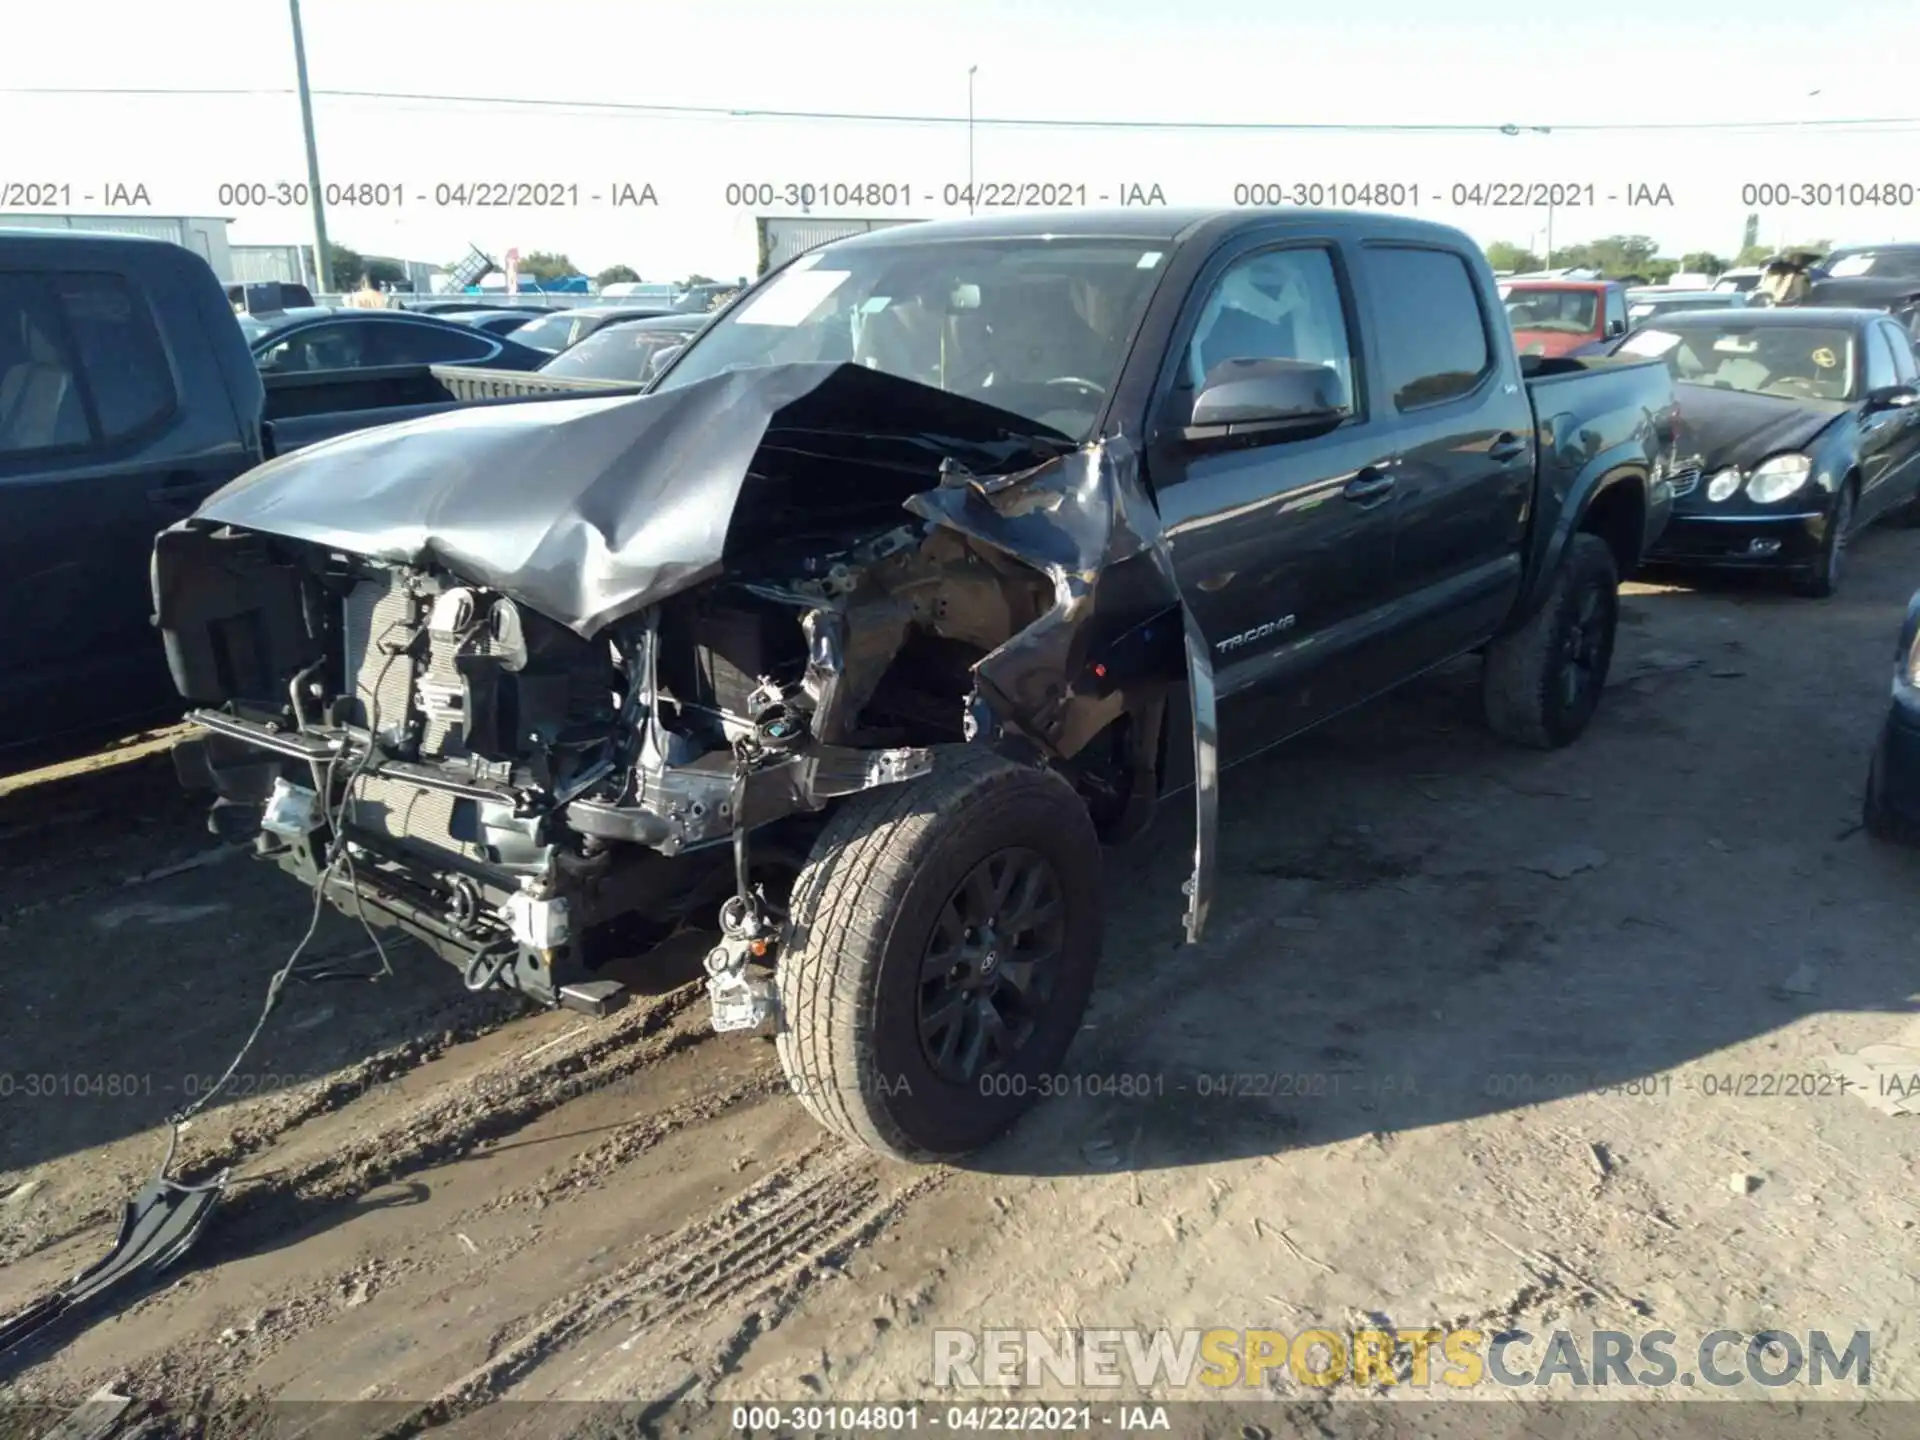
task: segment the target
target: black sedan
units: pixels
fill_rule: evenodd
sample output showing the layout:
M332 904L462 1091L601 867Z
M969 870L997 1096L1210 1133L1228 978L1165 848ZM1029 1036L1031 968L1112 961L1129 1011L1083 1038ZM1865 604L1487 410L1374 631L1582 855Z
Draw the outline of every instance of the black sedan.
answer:
M611 323L541 365L540 373L571 378L634 382L650 382L664 363L708 323L710 315L677 314Z
M550 355L559 353L578 343L602 327L623 320L655 317L673 313L660 306L643 304L634 305L610 304L577 307L556 311L540 318L516 333L514 338L522 344L544 350Z
M1869 769L1863 806L1863 825L1875 838L1905 845L1920 846L1920 592L1909 601L1896 652L1891 701Z
M276 317L249 317L254 323L248 328L251 351L264 375L407 365L438 364L531 372L548 357L542 351L444 319L397 310L322 310L285 313Z
M1905 332L1882 311L1791 306L1672 314L1628 335L1612 349L1618 355L1662 358L1676 378L1680 415L1673 518L1648 559L1672 564L1774 568L1786 571L1800 594L1831 595L1839 582L1846 542L1859 529L1892 512L1911 517L1920 504L1920 366Z

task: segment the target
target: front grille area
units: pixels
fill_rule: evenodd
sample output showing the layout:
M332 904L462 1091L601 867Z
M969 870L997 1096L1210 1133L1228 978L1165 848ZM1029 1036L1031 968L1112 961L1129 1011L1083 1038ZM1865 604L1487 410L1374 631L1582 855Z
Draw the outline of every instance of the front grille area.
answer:
M1674 471L1670 477L1673 496L1677 499L1692 493L1697 487L1702 477L1702 471L1697 467L1688 467Z

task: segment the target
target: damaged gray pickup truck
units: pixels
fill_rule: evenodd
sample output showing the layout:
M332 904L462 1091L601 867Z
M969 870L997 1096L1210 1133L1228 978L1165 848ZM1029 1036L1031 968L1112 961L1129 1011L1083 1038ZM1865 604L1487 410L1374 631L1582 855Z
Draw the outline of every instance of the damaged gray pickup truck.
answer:
M1218 770L1458 655L1484 648L1486 713L1495 731L1535 747L1571 742L1594 713L1612 649L1619 577L1634 567L1671 509L1672 381L1660 364L1559 361L1523 378L1487 264L1463 233L1410 219L1333 213L1140 210L938 222L865 234L811 252L760 283L682 352L647 394L462 410L348 436L251 470L159 538L152 566L158 625L199 735L181 754L183 775L218 792L213 818L352 913L407 932L459 966L467 984L601 1013L620 998L602 968L688 918L720 928L707 965L714 1025L771 1034L799 1099L828 1128L898 1158L957 1156L995 1138L1030 1102L1016 1078L1057 1068L1079 1026L1103 940L1100 844L1139 834L1162 801L1190 791L1197 832L1184 924L1198 938L1212 893Z

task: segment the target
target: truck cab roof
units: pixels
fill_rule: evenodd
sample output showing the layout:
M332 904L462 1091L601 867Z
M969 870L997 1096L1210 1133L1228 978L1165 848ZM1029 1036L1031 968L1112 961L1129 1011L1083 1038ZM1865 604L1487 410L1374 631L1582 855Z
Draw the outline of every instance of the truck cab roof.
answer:
M928 244L957 240L1027 239L1044 237L1164 241L1170 246L1216 242L1245 231L1272 229L1304 234L1340 235L1361 227L1377 238L1458 240L1459 230L1434 222L1381 213L1331 210L1131 206L987 215L883 228L835 240L818 249L836 251Z

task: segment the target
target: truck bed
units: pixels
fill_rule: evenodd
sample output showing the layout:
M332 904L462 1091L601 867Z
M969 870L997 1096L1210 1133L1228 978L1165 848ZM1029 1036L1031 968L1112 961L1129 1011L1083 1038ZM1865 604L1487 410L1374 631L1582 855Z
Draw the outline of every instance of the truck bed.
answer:
M1522 357L1521 372L1537 420L1539 494L1544 497L1583 494L1593 478L1632 458L1650 428L1672 430L1676 421L1671 402L1663 410L1650 409L1648 395L1670 396L1662 362L1656 358L1580 357ZM1664 530L1671 513L1671 491L1655 485L1648 495L1643 553ZM1542 563L1556 537L1538 525L1529 542L1536 565ZM1539 517L1555 525L1570 522L1573 516L1542 509ZM1650 387L1644 382L1649 367L1661 371L1662 385Z
M401 366L264 377L269 454L280 455L350 432L471 406L639 394L643 387L636 383L544 376L539 374L449 366Z

